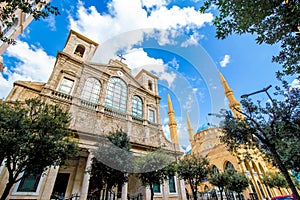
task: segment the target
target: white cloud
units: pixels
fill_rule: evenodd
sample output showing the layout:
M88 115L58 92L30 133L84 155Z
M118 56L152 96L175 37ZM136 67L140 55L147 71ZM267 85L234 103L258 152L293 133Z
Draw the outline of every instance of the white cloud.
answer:
M46 21L50 30L52 31L56 31L56 25L55 16L53 15L51 15L49 16L43 20Z
M193 107L192 107L194 104L194 94L188 94L187 98L185 100L184 104L182 106L184 111L185 110L187 112L191 112ZM195 92L194 89L193 92Z
M300 88L300 79L294 79L291 84L291 87L294 88Z
M167 1L165 0L140 0L142 1L142 5L146 7L147 9L155 7L158 8L156 7L160 8L159 7L167 5Z
M226 67L227 65L230 61L230 55L226 54L223 59L224 60L220 61L220 66L222 67Z
M1 73L0 80L1 89L0 94L0 98L6 97L12 88L15 81L19 80L38 81L45 82L49 77L55 62L55 58L51 56L48 56L44 50L35 46L30 46L26 43L18 40L16 45L12 45L6 50L6 56L13 57L18 60L14 65L16 66L6 66L5 70L2 75Z
M199 40L205 37L203 34L198 34L200 33L196 32L191 35L190 36L186 41L181 44L181 47L187 47L193 45L198 45Z
M180 69L179 68L179 64L178 61L175 57L170 61L169 60L168 65L172 65L170 66L176 70Z
M124 56L127 59L124 62L133 69L133 73L135 74L139 72L141 68L145 69L152 72L153 73L158 76L161 81L163 80L167 81L169 87L171 87L172 83L173 83L177 75L173 72L168 72L169 65L165 64L164 63L162 59L156 59L148 56L148 54L141 48L138 49L132 49L129 53ZM171 63L175 64L172 62L171 62Z
M130 34L130 37L122 38L109 47L111 48L128 49L133 45L139 43L143 40L144 33L155 35L161 45L166 44L175 44L172 38L177 35L177 32L181 32L185 29L191 30L202 27L206 22L210 23L212 21L213 17L211 13L201 14L193 7L185 7L181 8L177 6L173 6L170 8L166 7L167 2L162 0L149 1L133 0L129 1L119 0L112 0L109 4L109 13L99 13L94 6L87 8L85 8L83 3L79 1L76 18L69 16L70 28L77 31L101 44L112 38L129 31L138 30L138 34ZM151 7L155 7L157 8L147 12L142 6ZM154 29L166 30L164 31L154 31Z

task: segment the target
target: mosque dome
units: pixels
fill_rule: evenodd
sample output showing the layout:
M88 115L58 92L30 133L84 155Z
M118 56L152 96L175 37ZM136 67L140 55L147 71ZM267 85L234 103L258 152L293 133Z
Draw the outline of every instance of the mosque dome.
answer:
M210 125L206 124L201 125L197 130L197 133L203 130L211 128Z

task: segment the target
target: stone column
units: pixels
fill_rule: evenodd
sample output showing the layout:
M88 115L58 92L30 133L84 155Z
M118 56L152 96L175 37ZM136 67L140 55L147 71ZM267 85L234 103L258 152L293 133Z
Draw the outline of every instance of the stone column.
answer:
M90 169L91 163L92 155L93 154L89 153L86 163L83 179L82 184L80 196L80 200L85 200L87 199L89 184L90 175L87 171Z
M123 184L122 189L121 200L127 200L128 188L128 182L127 182Z
M49 170L44 179L45 183L42 191L41 198L44 199L50 199L54 186L59 169L59 167L58 166L54 167L52 166Z
M176 176L176 179L178 179L179 191L180 192L178 192L181 197L182 200L187 200L185 188L185 185L184 180L177 178Z
M162 184L162 199L165 200L169 199L169 193L170 195L169 190L169 184L168 180L164 180Z
M150 200L151 196L151 192L149 187L145 187L145 199L143 196L143 199L148 200Z
M78 163L73 184L72 193L73 194L77 194L75 193L79 194L80 193L80 189L81 183L83 180L83 178L86 172L85 173L87 163L86 163L87 161L85 157L81 157L81 155L78 160Z

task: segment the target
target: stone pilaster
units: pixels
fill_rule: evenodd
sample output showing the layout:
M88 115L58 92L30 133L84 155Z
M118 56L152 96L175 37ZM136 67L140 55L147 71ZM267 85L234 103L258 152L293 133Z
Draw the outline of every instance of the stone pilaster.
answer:
M85 170L82 183L81 191L80 196L80 200L85 200L87 199L89 184L90 174L87 172L91 166L91 163L92 155L93 154L89 153L86 163Z
M42 191L41 197L44 199L50 199L54 186L59 169L59 167L57 166L55 167L51 167L46 175L46 178L44 179L45 183Z
M124 183L124 185L122 187L122 191L121 200L127 200L128 188L128 182Z

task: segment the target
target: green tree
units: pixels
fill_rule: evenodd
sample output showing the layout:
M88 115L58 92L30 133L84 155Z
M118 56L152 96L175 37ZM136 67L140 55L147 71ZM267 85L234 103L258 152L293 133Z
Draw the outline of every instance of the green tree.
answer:
M131 155L130 150L131 146L127 134L121 129L110 133L104 138L100 138L99 140L97 149L93 152L95 157L92 159L92 163L91 168L89 172L91 176L90 179L90 188L96 195L100 195L100 191L103 189L106 189L106 199L108 199L108 193L112 188L116 186L120 189L123 184L128 181L128 177L126 172L130 170L131 164Z
M283 66L283 74L300 74L300 65L299 67L300 54L300 1L296 0L267 0L263 1L243 0L232 0L228 1L220 0L206 0L200 10L202 13L209 9L211 5L215 5L218 9L218 13L213 22L216 27L216 34L217 38L223 39L232 34L244 34L248 33L257 35L256 42L259 44L265 43L270 45L277 44L281 44L281 49L280 53L272 58L273 61L277 62Z
M225 118L221 123L224 133L220 138L223 143L227 144L230 151L240 153L240 158L251 158L250 150L254 151L259 150L270 159L270 160L282 173L296 198L299 199L299 195L288 171L292 170L298 173L300 172L300 122L300 93L299 88L289 88L285 82L284 85L285 89L283 90L276 86L277 92L275 94L277 98L263 106L259 100L256 105L249 99L242 100L243 111L237 109L245 118L237 119L228 112L224 113ZM237 151L242 148L245 148L245 151Z
M8 29L13 26L17 19L17 17L15 12L18 8L19 9L24 13L29 14L33 16L35 20L48 17L51 14L58 15L59 11L57 7L53 6L49 3L46 3L46 1L42 0L27 1L13 0L8 0L4 1L1 1L0 12L0 24L3 28L0 28L0 40L4 42L12 43L16 42L12 39L10 39L4 36L4 32L3 31L5 26L7 30ZM44 7L44 9L40 10L41 7Z
M224 171L226 172L225 173L228 178L227 186L226 187L228 190L236 192L238 195L239 200L241 200L241 194L244 190L248 188L249 184L249 180L247 178L244 174L239 173L236 171L232 169L228 169Z
M215 173L211 174L208 180L210 184L214 185L214 186L218 187L221 197L221 200L223 200L223 192L227 185L227 183L228 179L227 174L223 173Z
M264 184L270 187L271 188L276 188L281 192L279 193L283 194L281 190L281 188L287 188L288 185L287 182L283 176L279 173L273 173L267 172L269 173L265 173L262 180Z
M230 169L226 169L223 173L214 173L210 175L209 181L212 185L217 186L220 192L221 198L221 200L223 200L223 191L226 189L230 191L234 191L234 192L238 193L238 195L239 199L243 199L241 198L241 194L249 185L249 181L245 175L237 172L237 171L231 168L228 168Z
M144 155L140 155L136 160L136 171L139 172L138 176L144 186L149 186L151 193L151 200L153 200L154 194L154 185L160 185L165 180L166 180L170 177L175 175L175 170L176 172L174 161L174 157L161 151L156 151L148 152L148 153Z
M63 164L69 158L75 156L78 150L77 143L72 139L73 134L69 129L70 116L69 116L68 112L62 110L59 106L49 104L37 99L25 100L25 103L17 102L13 104L5 102L0 102L0 154L2 159L3 159L8 172L8 181L5 189L0 199L5 200L8 195L11 188L14 184L27 176L31 174L41 174L47 170L50 166L58 166Z
M191 188L193 195L194 199L197 200L198 185L199 186L200 186L203 180L207 179L209 174L212 170L209 164L209 160L205 157L200 156L195 154L191 154L184 157L183 159L179 160L178 165L177 174L178 172L179 177L187 181Z

